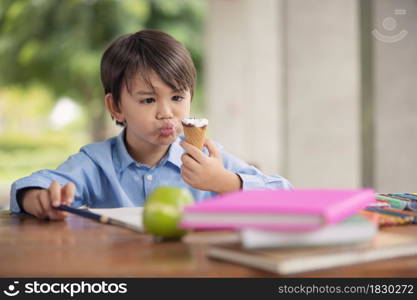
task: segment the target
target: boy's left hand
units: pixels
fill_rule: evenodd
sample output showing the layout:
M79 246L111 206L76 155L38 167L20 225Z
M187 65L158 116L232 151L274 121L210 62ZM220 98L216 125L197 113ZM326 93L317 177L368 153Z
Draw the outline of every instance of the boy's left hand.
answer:
M186 152L182 155L181 159L183 164L181 167L181 175L185 182L194 188L203 190L212 191L220 194L241 189L241 180L238 175L229 171L224 168L221 155L220 153L211 140L206 139L204 144L207 148L209 152L209 157L196 147L182 140L180 144Z

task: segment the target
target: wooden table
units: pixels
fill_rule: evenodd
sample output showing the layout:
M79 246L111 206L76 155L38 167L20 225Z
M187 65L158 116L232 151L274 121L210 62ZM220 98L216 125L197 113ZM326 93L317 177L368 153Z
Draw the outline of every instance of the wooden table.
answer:
M104 225L76 216L70 216L64 222L42 221L32 217L12 216L2 214L0 218L0 277L277 277L276 275L247 267L210 259L205 255L208 244L207 239L211 236L222 237L227 240L236 238L236 234L224 231L222 235L207 232L197 232L188 235L185 243L178 241L155 243L150 235L136 233L130 230L109 225ZM301 274L293 277L417 277L417 257L409 257L382 261ZM383 230L417 234L417 226L392 227Z

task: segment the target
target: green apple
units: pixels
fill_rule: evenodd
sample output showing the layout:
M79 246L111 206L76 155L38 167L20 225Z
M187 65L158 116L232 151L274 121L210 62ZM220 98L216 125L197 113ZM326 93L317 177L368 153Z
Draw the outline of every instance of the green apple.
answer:
M178 223L181 219L184 206L194 203L193 196L187 189L175 187L162 186L154 189L146 200L143 211L143 224L146 231L158 237L173 239L179 238L187 232L183 230L178 227Z

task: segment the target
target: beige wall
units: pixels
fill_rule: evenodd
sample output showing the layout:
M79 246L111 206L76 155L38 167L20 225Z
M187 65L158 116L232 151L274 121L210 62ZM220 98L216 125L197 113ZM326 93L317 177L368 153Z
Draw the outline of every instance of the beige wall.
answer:
M390 1L386 0L374 1L374 25L377 30L388 37L392 37L404 30L406 31L406 36L395 42L391 43L381 40L374 39L374 60L373 64L375 115L375 186L382 191L417 191L417 48L417 0ZM391 30L388 23L383 24L393 19L396 23L396 28ZM398 9L405 10L405 14L395 14Z
M283 13L287 15L287 58L287 74L288 154L288 176L296 186L309 187L355 187L360 184L359 104L359 48L358 11L357 0L321 0L319 6L317 1L293 0L288 2L287 8Z
M263 0L261 5L256 1L249 0L235 1L209 1L209 15L207 25L206 54L206 85L207 95L206 100L210 122L210 136L225 146L228 151L245 160L260 166L267 172L276 172L282 168L283 152L283 122L282 87L280 59L281 54L282 36L276 32L280 30L280 18L279 1L271 0Z
M417 190L415 182L417 139L417 101L416 97L417 75L417 1L409 0L394 1L384 0L372 0L368 13L360 0L210 0L207 22L206 57L206 72L207 102L211 136L222 143L229 151L250 162L254 162L268 173L279 173L288 177L296 187L357 187L369 184L379 190L404 191ZM383 20L391 16L398 20L397 31L404 27L409 33L402 41L394 43L381 42L372 35L371 29L378 28L393 24ZM394 16L394 9L406 9L406 15ZM370 28L363 27L367 21Z

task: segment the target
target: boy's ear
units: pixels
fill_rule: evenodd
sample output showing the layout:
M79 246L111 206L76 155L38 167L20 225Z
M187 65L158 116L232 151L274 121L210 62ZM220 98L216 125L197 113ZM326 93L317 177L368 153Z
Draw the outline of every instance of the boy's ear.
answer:
M114 118L116 121L123 122L124 120L122 114L118 105L115 101L111 93L109 93L105 95L105 104L107 109L111 115L113 120Z

